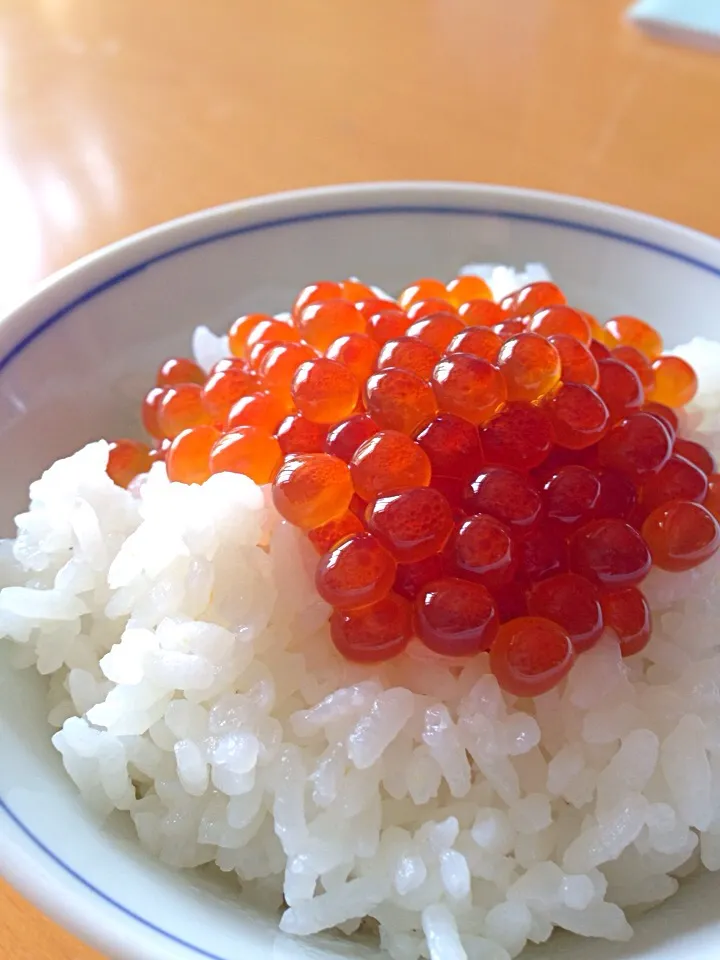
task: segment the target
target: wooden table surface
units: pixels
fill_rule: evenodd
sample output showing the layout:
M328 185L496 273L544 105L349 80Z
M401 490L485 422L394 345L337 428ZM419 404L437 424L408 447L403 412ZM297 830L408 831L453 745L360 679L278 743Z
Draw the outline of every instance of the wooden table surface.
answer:
M265 192L333 182L402 178L439 178L515 184L573 193L633 207L720 234L720 120L720 57L653 42L622 21L623 0L265 0L0 0L0 312L25 295L36 281L87 252L134 231L205 206ZM98 960L98 954L59 929L0 882L0 960Z

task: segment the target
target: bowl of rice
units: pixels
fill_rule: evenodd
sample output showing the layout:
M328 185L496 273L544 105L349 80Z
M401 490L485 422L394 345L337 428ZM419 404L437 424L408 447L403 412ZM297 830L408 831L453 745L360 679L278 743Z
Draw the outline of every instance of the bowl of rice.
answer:
M610 960L713 959L720 951L716 901L720 885L720 582L713 456L720 455L720 241L673 224L590 201L515 189L462 184L400 183L323 188L236 203L171 222L104 249L53 277L0 323L0 436L3 470L0 558L0 868L10 883L52 917L108 956L137 960L381 958L397 960L508 960L517 956ZM135 477L114 482L115 438L146 439L138 410L149 390L177 394L166 359L184 357L199 377L193 397L254 344L252 332L237 349L240 316L287 327L314 359L325 351L302 326L321 315L305 291L326 285L355 320L362 314L363 343L382 323L429 322L439 312L461 328L465 304L452 291L486 289L492 309L505 310L494 360L508 378L510 343L541 328L539 315L567 302L593 333L596 388L598 364L620 365L610 350L625 345L615 318L643 318L660 345L643 361L659 380L602 431L617 437L629 410L669 446L635 486L653 507L685 500L712 528L705 540L681 545L688 562L662 563L647 526L657 512L622 515L651 545L641 587L653 624L643 642L624 652L622 631L608 613L587 645L545 687L513 687L497 665L500 639L440 651L428 641L417 609L411 635L387 655L352 655L353 602L332 612L317 549L277 493L299 448L277 433L285 460L265 475L234 467L244 426L222 435L227 411L191 423L178 400L178 429L157 433ZM213 431L215 469L185 476L175 449L184 428ZM695 379L667 425L658 412L660 369L677 356ZM670 495L665 465L673 456L702 492ZM589 475L628 454L602 439L597 459L571 465ZM382 372L368 373L363 405L353 393L346 410L371 415ZM367 538L376 514L351 512L347 491L348 540ZM432 416L443 410L438 369L453 362L446 338L432 376ZM553 388L526 405L547 410L567 386L558 369ZM540 289L563 292L524 310L507 306ZM420 400L407 433L422 447ZM515 620L492 609L492 636ZM536 432L523 440L518 458L540 447ZM420 313L420 286L439 306ZM549 444L525 473L557 453ZM385 433L399 435L405 422L389 420Z

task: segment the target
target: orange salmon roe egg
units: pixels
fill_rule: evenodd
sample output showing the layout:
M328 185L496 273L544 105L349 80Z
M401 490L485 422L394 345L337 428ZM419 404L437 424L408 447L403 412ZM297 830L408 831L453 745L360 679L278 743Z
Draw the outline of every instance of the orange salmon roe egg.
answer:
M431 473L430 462L427 455L420 446L403 433L390 430L382 430L360 445L353 456L350 465L351 473L355 491L363 500L370 501L382 494L412 487L429 485Z
M463 330L466 325L456 315L449 313L437 313L423 319L413 322L406 332L407 337L414 337L429 345L439 354L443 353L454 336Z
M565 334L555 334L548 337L549 342L553 345L558 352L561 362L561 380L565 383L582 383L594 388L599 384L599 371L597 362L588 348L573 337Z
M308 304L319 303L331 300L340 300L344 298L344 293L342 284L331 281L320 281L320 282L308 285L301 290L293 305L291 313L293 318L296 322L300 317L303 310Z
M478 299L470 300L459 307L458 314L467 326L490 327L502 322L506 316L500 305L489 299Z
M529 318L523 317L515 317L506 319L494 325L492 329L499 336L503 343L528 331L529 322Z
M605 402L593 389L583 384L567 383L544 404L549 417L555 443L564 448L579 450L592 446L605 434L609 425L609 413Z
M431 298L426 300L421 300L414 303L408 308L406 314L411 322L422 320L439 313L455 315L456 311L455 306L446 300L435 298Z
M541 309L547 307L566 304L566 299L562 291L554 283L547 281L540 281L525 286L502 299L499 304L506 316L523 316L532 314Z
M336 457L323 453L310 453L287 457L278 471L273 483L272 494L275 507L282 516L296 526L306 530L317 528L345 514L348 510L353 493L352 483L347 465Z
M293 414L285 418L274 433L284 456L299 453L324 453L327 435L327 429L325 425L313 422L300 414Z
M365 387L365 404L368 412L372 418L382 429L399 431L403 433L411 434L437 414L437 403L432 389L428 383L409 371L398 368L382 370L368 378Z
M282 461L282 453L277 440L266 431L254 426L242 426L220 438L214 446L210 455L210 473L231 472L244 474L260 485L270 482L275 475Z
M611 352L611 356L625 364L635 371L646 393L651 392L655 384L655 374L650 361L647 356L635 347L626 345L614 348Z
M363 532L365 528L360 518L349 510L344 513L309 531L308 538L318 554L322 555L350 535Z
M522 470L528 470L539 465L548 455L552 446L552 430L550 418L545 410L528 403L513 402L508 404L484 426L481 432L481 444L487 460L492 463L505 465Z
M212 374L202 389L202 403L215 423L224 424L234 404L241 398L257 390L257 378L247 370L235 366L226 370Z
M126 439L120 439L109 443L109 452L107 468L107 473L111 480L118 486L125 487L137 476L148 471L151 465L150 448L145 444L137 441Z
M342 281L340 285L342 298L354 303L367 301L376 295L371 288L353 277Z
M380 428L368 414L356 414L333 425L328 432L325 443L325 451L349 463L359 446L371 437L378 433Z
M204 389L197 384L178 384L177 386L167 388L159 404L157 412L157 422L162 436L172 439L185 429L207 423L213 422L213 417L204 404ZM224 422L225 416L220 416L216 420Z
M519 697L535 697L547 692L559 684L570 673L575 657L575 652L570 638L559 624L541 617L526 616L511 620L501 626L490 650L490 667L502 690Z
M230 328L228 335L228 339L230 351L234 356L240 358L245 357L247 346L247 340L250 334L261 321L269 321L274 319L269 315L260 313L251 313L240 317L234 321Z
M173 439L166 456L167 473L170 481L188 484L205 482L211 474L210 465L210 453L222 435L214 426L202 425L185 430Z
M646 542L632 526L618 519L602 519L589 522L574 533L570 541L570 561L571 569L602 588L618 588L637 585L648 574L651 564L651 556Z
M399 562L408 563L420 561L440 552L447 542L453 529L452 513L447 500L441 493L431 487L418 487L397 493L387 494L378 498L369 505L366 517L367 528L394 557Z
M433 477L441 476L457 478L468 477L479 469L482 453L478 431L474 425L466 420L448 413L442 413L423 427L416 437L416 441L428 456L432 467Z
M156 382L159 387L170 386L183 383L196 383L202 385L205 381L206 377L204 372L197 363L189 359L180 357L167 359L159 368L156 377Z
M246 341L245 356L249 357L253 349L257 344L278 341L296 341L300 339L298 332L292 325L281 320L273 319L261 320L249 333Z
M327 603L340 610L349 610L377 603L389 594L395 578L396 562L390 554L371 533L359 533L346 538L321 558L316 571L316 587L320 595Z
M555 347L541 336L531 333L523 333L506 341L501 348L498 358L498 366L505 379L507 386L507 396L509 400L522 400L531 402L541 399L559 384L561 373L561 357Z
M674 452L680 456L690 461L706 474L709 475L716 472L716 461L712 454L701 444L697 442L688 440L681 438L677 438L674 444Z
M415 303L419 301L434 298L444 300L448 299L446 286L440 281L432 278L424 278L417 281L404 289L398 298L398 303L401 308L406 310Z
M284 405L286 414L292 407L291 384L298 369L302 364L317 357L316 352L306 344L293 342L276 342L270 344L259 365L258 375L264 389L273 392L277 400Z
M329 300L319 303L311 303L303 309L297 321L298 328L303 339L318 350L324 352L337 337L354 333L365 333L367 324L363 316L355 305L343 300Z
M393 367L399 368L410 372L426 381L430 380L432 372L440 357L437 351L428 344L416 338L402 337L397 339L386 342L381 349L377 358L377 367L378 371Z
M651 365L655 375L655 385L649 393L649 400L675 408L685 406L693 399L697 391L698 385L697 375L691 366L680 357L672 356L661 356Z
M274 340L262 341L255 344L250 351L247 358L246 365L248 370L254 373L258 371L264 359L273 348L288 341Z
M663 350L663 343L662 338L658 332L648 324L636 317L623 315L611 318L605 325L605 329L614 339L618 345L635 347L652 360L659 356Z
M325 356L330 359L340 362L352 372L361 384L374 371L379 352L379 344L366 334L352 333L340 337L332 342L326 351Z
M469 301L482 299L493 300L492 291L486 282L480 276L464 275L455 278L447 284L447 295L450 302L457 307Z
M251 425L260 427L274 434L286 414L286 407L274 393L264 391L249 394L239 399L231 409L226 422L226 429L231 430L239 426Z
M662 422L651 414L638 412L615 424L598 444L598 457L601 465L627 475L635 480L641 479L645 480L649 475L658 473L672 454L672 439Z
M590 648L598 641L603 631L604 623L599 591L595 585L583 577L573 573L563 573L534 584L528 593L527 599L528 611L532 616L545 618L558 624L568 635L576 652L581 652Z
M641 591L633 586L624 590L604 593L601 600L604 618L607 626L614 630L618 638L622 657L627 657L641 652L650 640L652 624L651 612L648 603Z
M508 528L495 518L488 515L478 514L460 523L450 543L448 565L454 574L462 578L483 584L487 589L494 590L511 581L517 569L518 561L516 545Z
M673 453L659 471L644 482L641 487L640 493L643 509L649 512L669 501L678 500L693 501L701 503L705 501L708 490L708 477L698 466L681 456Z
M367 322L367 335L380 346L390 341L404 336L412 322L405 312L401 310L394 304L387 304L370 315Z
M159 445L150 449L149 454L151 465L157 462L165 461L167 453L169 450L171 443L170 439L164 438Z
M612 423L640 410L643 404L644 394L641 382L635 371L625 363L612 358L598 360L599 376L599 382L597 390L606 405Z
M433 372L432 385L439 409L444 413L450 413L477 425L485 423L504 406L507 396L507 384L498 368L484 359L468 354L450 354L438 363Z
M496 605L490 592L480 584L457 578L445 577L426 584L415 598L415 628L420 639L429 649L439 654L450 656L469 656L488 649L495 638L498 624Z
M492 330L487 327L479 326L471 326L456 334L448 345L446 353L464 353L479 357L491 363L495 363L503 343L502 338Z
M322 357L301 363L294 376L291 387L292 399L298 411L308 419L316 423L329 424L349 416L355 409L359 395L359 386L357 378L348 368L338 361Z
M526 535L533 528L540 518L542 510L542 502L540 496L531 479L517 471L506 467L490 465L481 468L470 484L465 499L465 505L468 512L473 514L484 513L494 517L509 527L514 534Z
M159 424L158 418L160 405L165 395L166 391L164 388L156 387L150 390L143 400L141 407L141 417L143 425L148 434L155 438L159 438L163 437L163 432Z
M698 503L678 500L667 503L655 509L643 523L642 534L650 550L654 564L662 569L677 572L689 570L711 557L720 548L720 525L709 509Z
M672 437L676 438L679 427L679 420L676 413L670 408L662 404L654 402L648 402L643 405L643 411L654 415L663 421Z
M330 620L330 630L332 641L339 652L348 660L360 663L369 663L385 661L402 653L407 645L412 633L411 606L406 600L393 592L376 603L357 610L334 612Z
M578 312L584 317L588 324L592 339L605 346L611 348L616 346L616 341L605 329L594 316L586 311L580 310Z
M572 337L587 347L592 339L589 324L583 315L578 311L566 305L556 305L543 308L533 313L530 322L529 331L547 338L555 334L562 334Z

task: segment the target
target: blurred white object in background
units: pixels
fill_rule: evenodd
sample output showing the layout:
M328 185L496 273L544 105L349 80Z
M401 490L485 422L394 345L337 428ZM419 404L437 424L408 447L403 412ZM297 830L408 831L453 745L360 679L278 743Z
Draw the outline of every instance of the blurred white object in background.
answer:
M693 45L703 49L720 52L720 0L640 0L628 10L628 18L646 32L659 38Z

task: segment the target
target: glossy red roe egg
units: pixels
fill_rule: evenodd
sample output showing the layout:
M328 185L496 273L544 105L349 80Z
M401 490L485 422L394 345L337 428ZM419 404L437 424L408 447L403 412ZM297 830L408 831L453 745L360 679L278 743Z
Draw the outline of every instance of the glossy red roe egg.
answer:
M367 528L394 557L399 562L409 563L426 559L440 552L444 547L453 530L453 518L449 503L440 492L430 487L419 487L392 494L381 496L369 505L366 517Z
M493 330L483 326L472 326L467 328L456 335L450 342L445 354L464 353L479 357L491 363L495 363L499 354L503 341Z
M469 514L485 513L495 517L510 528L515 533L523 533L531 529L540 517L542 506L540 495L535 487L523 474L509 468L500 466L486 466L471 481L465 499L465 507Z
M330 344L325 353L326 358L340 362L350 370L361 384L373 372L378 358L379 348L378 344L366 334L352 333L339 337Z
M707 475L698 467L683 457L674 454L668 459L659 472L643 483L640 494L642 505L645 511L649 512L671 500L684 500L702 503L707 495L708 485Z
M544 493L545 512L548 518L561 524L566 528L585 522L591 519L601 494L601 483L596 473L581 465L567 465L556 472L552 478L545 484Z
M593 445L605 434L610 421L608 408L597 392L587 385L574 383L564 384L543 406L550 420L553 439L559 446L570 449L581 450Z
M529 330L547 338L559 334L570 336L584 345L589 345L591 338L590 324L581 313L565 304L545 307L532 313Z
M597 339L593 339L590 344L589 349L592 355L598 362L603 359L609 359L612 355L610 349L603 343Z
M402 337L395 340L387 341L380 350L377 360L377 371L384 370L394 366L410 372L426 381L430 380L432 372L440 357L438 352L431 346L416 338Z
M438 297L428 297L427 299L415 301L407 309L407 315L410 321L413 322L433 316L439 313L455 314L456 310L455 306L446 299L442 299Z
M428 456L434 475L453 477L466 477L479 468L482 458L482 453L478 431L474 425L463 418L446 413L442 413L425 425L416 436L416 441Z
M547 692L560 683L567 675L572 667L575 657L574 647L567 633L555 622L542 618L530 616L511 620L501 626L490 650L490 667L502 690L519 697L535 697Z
M407 645L412 633L412 608L408 601L394 593L390 593L378 602L360 609L344 611L335 610L330 619L330 630L332 641L339 652L348 660L360 663L372 663L385 661L402 653Z
M324 451L327 431L327 427L322 424L312 422L300 414L294 414L284 418L276 430L276 438L284 455L304 453L320 453Z
M423 319L414 321L406 332L408 337L416 337L431 346L442 356L453 337L464 329L465 323L454 313L444 312L433 314Z
M549 521L541 521L518 541L519 564L518 577L525 582L533 583L566 571L568 567L568 554L566 533L557 523Z
M156 382L159 387L164 387L184 383L196 383L202 385L206 378L204 371L192 360L182 357L174 357L165 361L160 367L156 376Z
M631 415L615 424L598 444L598 455L601 465L624 474L635 480L657 473L667 461L672 451L672 440L663 422L649 413L639 412Z
M351 536L342 541L320 559L316 572L316 587L321 597L328 603L338 609L352 609L374 604L386 597L393 585L396 569L396 562L375 537L368 533L360 533Z
M564 573L534 584L527 595L527 604L530 615L551 620L560 625L570 638L577 653L590 648L601 636L603 629L603 616L598 588L586 578L574 573Z
M404 336L412 322L405 312L392 303L377 300L376 304L383 303L375 312L370 314L367 319L367 335L380 346ZM358 305L364 315L363 305Z
M651 391L655 384L655 374L650 361L647 356L634 346L626 345L622 345L611 350L611 356L629 366L636 372L645 392Z
M348 536L365 531L362 520L349 510L346 512L325 522L319 526L312 529L308 532L308 539L318 554L323 555Z
M509 529L493 516L480 514L464 520L458 527L450 542L447 553L453 574L462 578L481 583L489 589L493 590L509 582L513 578L518 562L516 547Z
M424 586L431 581L439 579L443 576L443 562L440 554L436 554L423 560L412 563L398 563L393 590L409 600L413 600Z
M613 470L601 469L595 472L600 484L600 492L594 510L596 518L614 518L626 520L631 516L637 501L637 489L634 483L627 477Z
M662 569L678 572L693 568L713 555L720 545L720 527L717 520L706 507L698 503L678 500L663 505L655 509L643 523L642 534L652 554L653 562Z
M364 395L367 411L381 428L412 434L437 414L436 398L430 385L412 372L398 368L391 368L377 372L369 377L365 385Z
M635 529L624 521L610 518L593 520L574 533L569 544L570 569L601 587L611 589L637 585L642 581L649 571L652 562L650 552L645 541Z
M426 584L415 599L415 628L420 639L428 648L439 654L450 656L469 656L488 649L494 640L498 626L497 613L494 601L489 591L480 584L456 578L446 577Z
M500 305L507 316L518 315L527 315L546 307L566 304L566 298L558 286L549 281L538 281L524 286L501 300Z
M632 413L639 411L644 401L644 393L642 384L636 372L626 364L612 357L598 362L599 376L598 392L608 408L611 421L615 422L628 416Z
M435 367L432 376L432 386L440 411L458 416L474 424L483 424L501 410L507 398L507 388L504 378L495 366L482 358L468 354L447 354Z
M555 347L545 338L533 333L522 333L507 340L500 351L497 363L507 385L507 396L509 400L534 402L551 392L559 384L561 373L561 358Z
M682 438L678 438L675 442L674 447L674 452L680 456L690 461L706 474L709 475L716 471L716 465L715 458L702 444Z
M340 458L346 462L350 461L360 445L379 432L380 428L368 414L356 414L331 426L325 440L325 452Z
M677 435L679 426L679 420L675 411L671 408L663 404L652 401L644 404L643 411L651 414L661 419L668 429L669 432L674 439Z
M615 632L618 638L622 656L627 657L641 652L647 645L651 637L652 619L649 604L641 591L634 587L604 593L601 600L605 624Z
M539 465L548 455L552 446L552 434L550 418L545 410L532 404L523 402L513 402L508 404L484 426L481 432L481 443L487 462L501 464L522 470L528 470Z
M357 494L363 499L369 501L380 495L417 486L429 486L431 474L430 462L424 450L407 436L396 431L383 430L377 433L359 447L353 456L350 465L352 480Z
M468 327L491 327L503 321L506 315L499 304L487 299L473 299L461 305L458 310L458 314Z
M561 365L561 380L565 383L582 383L595 388L599 381L599 372L597 362L588 347L573 337L566 334L556 334L548 338L560 355Z

